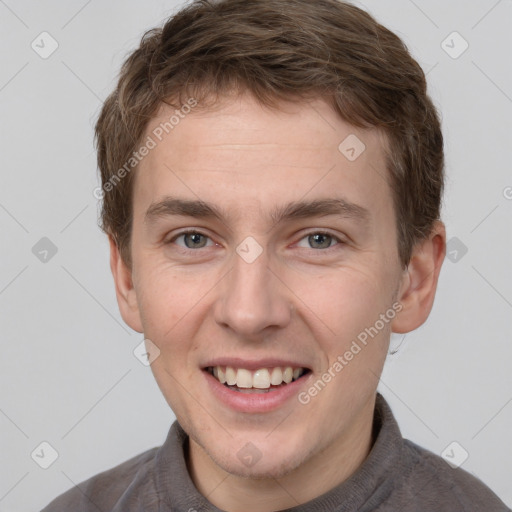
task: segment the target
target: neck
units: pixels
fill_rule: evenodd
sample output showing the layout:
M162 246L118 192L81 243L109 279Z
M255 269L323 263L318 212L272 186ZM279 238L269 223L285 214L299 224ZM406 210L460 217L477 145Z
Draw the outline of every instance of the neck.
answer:
M371 400L353 424L324 449L314 454L298 467L280 478L268 478L258 479L244 478L228 473L214 463L207 453L196 443L189 438L189 452L187 456L187 465L191 478L199 492L218 508L227 512L269 512L296 507L326 493L348 479L361 465L368 455L374 442L372 429L375 400Z

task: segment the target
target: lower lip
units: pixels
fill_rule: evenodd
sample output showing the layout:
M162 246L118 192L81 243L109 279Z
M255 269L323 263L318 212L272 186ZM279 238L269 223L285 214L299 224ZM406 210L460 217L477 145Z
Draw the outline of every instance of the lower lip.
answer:
M282 406L288 401L298 395L300 389L308 382L311 377L312 373L310 372L297 380L266 393L246 393L235 391L222 384L212 375L208 371L202 370L210 389L217 399L232 409L239 412L254 413L263 413L275 410Z

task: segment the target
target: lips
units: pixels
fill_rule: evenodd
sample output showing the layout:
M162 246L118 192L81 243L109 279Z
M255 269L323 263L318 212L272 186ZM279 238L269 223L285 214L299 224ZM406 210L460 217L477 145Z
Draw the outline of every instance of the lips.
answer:
M311 368L301 361L272 358L253 360L237 358L217 358L205 362L201 367L209 392L214 400L234 411L245 413L266 413L274 411L284 406L291 405L303 388L307 386L313 375Z
M297 407L299 393L309 385L313 375L312 371L308 369L296 379L287 384L283 381L278 385L272 385L268 388L243 388L235 385L221 384L220 380L213 375L213 367L205 367L201 373L204 377L206 386L205 391L216 404L238 413L248 413L252 414L271 413L287 406ZM237 375L239 370L249 370L246 368L237 368ZM277 368L274 366L268 366L267 368ZM254 372L259 373L257 368Z

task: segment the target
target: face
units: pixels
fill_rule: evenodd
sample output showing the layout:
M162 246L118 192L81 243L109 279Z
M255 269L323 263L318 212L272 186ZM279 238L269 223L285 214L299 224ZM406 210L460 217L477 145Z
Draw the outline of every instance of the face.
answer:
M147 154L136 171L131 249L133 264L130 275L133 285L121 310L126 321L161 350L151 366L158 385L195 448L207 453L217 466L237 476L281 476L327 450L339 447L371 419L375 392L388 347L390 333L397 311L396 300L404 275L399 262L393 204L385 170L384 139L376 130L363 131L345 123L322 101L284 106L278 111L264 108L247 95L207 111L190 112ZM166 106L150 124L147 135L171 116L174 110Z

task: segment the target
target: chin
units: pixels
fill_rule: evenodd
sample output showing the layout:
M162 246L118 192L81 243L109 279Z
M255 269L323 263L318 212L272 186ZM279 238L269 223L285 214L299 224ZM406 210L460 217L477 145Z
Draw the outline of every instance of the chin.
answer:
M279 479L290 473L303 463L303 459L300 454L277 454L273 453L270 459L270 454L263 454L261 459L252 466L244 466L237 458L233 459L231 455L227 461L222 459L217 460L216 458L212 457L216 464L224 470L234 476L245 478L258 479Z
M261 441L256 439L252 442L250 436L244 436L223 446L213 443L200 443L203 449L215 463L220 468L233 476L256 479L280 479L302 465L313 451L313 446L308 453L305 449L305 442L309 438L294 439L289 436L277 437L271 442L262 435Z

